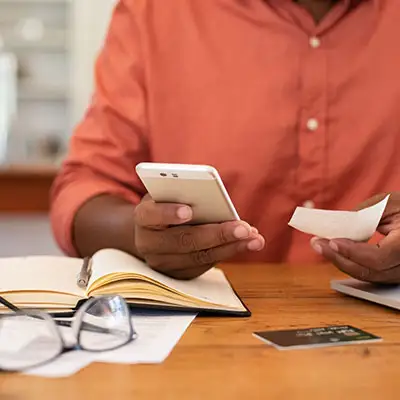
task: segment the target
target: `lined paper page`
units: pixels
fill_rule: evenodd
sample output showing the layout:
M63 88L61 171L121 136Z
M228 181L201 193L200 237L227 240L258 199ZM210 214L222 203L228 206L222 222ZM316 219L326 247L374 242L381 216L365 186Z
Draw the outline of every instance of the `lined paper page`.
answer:
M143 275L185 294L201 300L235 308L239 310L246 310L232 289L224 274L221 270L214 268L199 277L189 281L183 281L174 279L166 276L153 270L140 260L121 251L110 249L106 249L98 252L93 258L93 270L91 278L89 282L89 287L98 279L110 273L133 273Z
M32 257L10 258L0 258L0 293L11 291L36 291L41 292L50 291L64 293L68 293L80 297L84 297L84 291L77 286L77 277L82 265L82 259L53 256L30 256Z

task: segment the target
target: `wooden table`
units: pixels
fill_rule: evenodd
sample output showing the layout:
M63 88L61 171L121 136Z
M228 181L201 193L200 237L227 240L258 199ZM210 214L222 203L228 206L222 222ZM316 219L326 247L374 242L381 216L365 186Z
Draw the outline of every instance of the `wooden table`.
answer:
M49 197L52 184L56 176L58 169L54 166L27 165L25 166L12 166L4 168L0 168L0 188L2 195L0 198L0 212L16 213L47 212L50 206Z
M83 399L87 400L160 399L324 399L398 399L400 388L400 321L398 312L370 303L336 294L329 289L330 278L343 276L331 266L323 265L290 266L282 265L234 265L224 267L231 281L253 313L250 319L216 318L197 318L167 360L162 365L120 365L94 364L69 379L51 380L11 375L0 376L0 400L72 400ZM382 336L384 341L376 344L335 347L320 349L289 351L279 351L264 344L252 336L252 332L266 329L316 327L331 324L350 324Z

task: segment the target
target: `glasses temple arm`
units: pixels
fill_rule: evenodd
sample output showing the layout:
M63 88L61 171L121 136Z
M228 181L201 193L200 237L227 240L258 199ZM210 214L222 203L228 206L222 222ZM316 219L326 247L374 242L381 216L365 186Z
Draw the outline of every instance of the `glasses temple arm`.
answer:
M22 310L13 304L11 303L1 296L0 297L0 303L2 304L9 309L15 312L23 312L23 310Z

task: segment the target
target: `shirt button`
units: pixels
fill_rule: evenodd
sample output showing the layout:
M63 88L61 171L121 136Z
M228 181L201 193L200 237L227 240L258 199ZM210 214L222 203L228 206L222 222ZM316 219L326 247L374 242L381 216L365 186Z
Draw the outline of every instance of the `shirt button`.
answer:
M318 129L319 125L318 120L314 118L312 118L307 121L307 129L311 131L316 131Z
M307 200L303 203L303 207L306 208L312 209L315 208L315 203L311 200Z
M321 43L321 40L317 37L312 37L309 39L309 43L311 47L315 49L320 47Z

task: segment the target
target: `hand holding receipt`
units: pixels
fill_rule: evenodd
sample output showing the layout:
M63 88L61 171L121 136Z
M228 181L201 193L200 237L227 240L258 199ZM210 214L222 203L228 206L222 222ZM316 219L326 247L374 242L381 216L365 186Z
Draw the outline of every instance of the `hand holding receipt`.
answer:
M289 224L299 230L315 235L311 240L311 244L315 251L334 264L342 271L355 278L362 281L384 284L400 284L400 192L393 192L376 195L357 206L357 211L334 211L297 209ZM367 243L377 231L383 237L376 243Z

